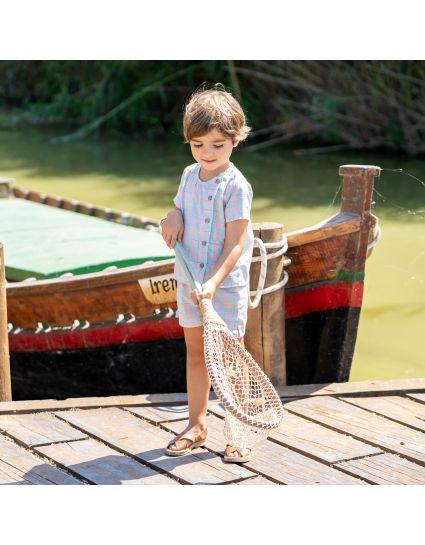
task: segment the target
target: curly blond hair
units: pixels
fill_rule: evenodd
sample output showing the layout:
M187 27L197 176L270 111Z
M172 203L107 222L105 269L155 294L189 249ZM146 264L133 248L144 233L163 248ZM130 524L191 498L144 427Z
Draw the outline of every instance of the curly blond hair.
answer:
M234 144L238 144L246 139L251 129L247 126L245 115L240 105L234 97L220 84L216 84L213 88L209 89L202 87L194 92L186 104L184 109L183 126L183 131L186 142L190 142L194 138L203 136L213 129L217 129L225 136L231 138Z

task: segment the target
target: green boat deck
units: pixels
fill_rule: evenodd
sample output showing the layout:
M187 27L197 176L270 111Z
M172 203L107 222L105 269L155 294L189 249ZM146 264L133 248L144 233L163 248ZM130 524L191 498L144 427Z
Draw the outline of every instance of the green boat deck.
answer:
M81 274L100 271L109 266L123 267L140 264L150 260L157 261L174 257L174 251L169 249L158 232L138 228L107 221L103 219L22 199L0 199L0 239L5 249L6 277L12 281L20 281L30 277L41 279L54 278L66 273Z

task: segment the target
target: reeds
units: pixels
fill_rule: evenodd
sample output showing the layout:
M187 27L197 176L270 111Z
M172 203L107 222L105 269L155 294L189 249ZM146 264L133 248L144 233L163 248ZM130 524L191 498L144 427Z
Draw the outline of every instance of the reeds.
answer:
M113 129L129 133L140 133L153 138L181 135L182 106L192 91L204 82L210 83L221 82L231 90L242 103L253 131L244 148L253 151L279 144L295 149L296 153L317 153L347 149L378 149L415 155L425 153L425 61L386 60L382 61L266 61L210 61L0 61L0 107L19 107L21 115L13 118L21 122L29 121L33 123L71 122L78 127L70 139L85 137L95 130ZM11 121L3 114L3 125Z
M252 136L262 141L248 146L247 150L255 150L283 142L296 146L310 144L309 148L298 150L298 153L314 153L347 149L382 149L405 152L410 155L425 153L425 62L421 61L252 61L238 64L235 69L242 79L242 88L249 82L251 92L255 93L264 105L264 122L262 127L253 132Z

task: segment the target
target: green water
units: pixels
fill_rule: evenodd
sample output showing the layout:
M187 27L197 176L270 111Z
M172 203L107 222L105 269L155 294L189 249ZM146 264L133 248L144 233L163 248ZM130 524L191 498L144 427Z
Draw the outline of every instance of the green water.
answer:
M366 265L365 290L358 336L350 380L387 379L425 377L425 186L410 177L393 172L383 171L376 187L373 209L380 220L382 236ZM22 187L81 200L158 219L170 208L184 167L193 162L188 148L176 137L173 142L155 143L119 135L95 137L89 140L66 145L48 143L53 130L27 129L23 130L0 130L0 177L12 177ZM338 167L343 164L371 164L386 169L402 169L425 181L425 158L411 158L397 155L356 152L296 156L291 151L274 149L249 154L242 149L235 152L231 158L251 182L254 192L252 221L276 221L284 224L286 232L313 225L336 213L340 202ZM56 128L55 134L64 134Z

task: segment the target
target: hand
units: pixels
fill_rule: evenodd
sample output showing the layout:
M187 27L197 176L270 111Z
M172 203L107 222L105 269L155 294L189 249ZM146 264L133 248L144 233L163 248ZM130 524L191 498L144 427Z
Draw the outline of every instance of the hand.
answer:
M214 296L217 287L213 282L209 281L206 281L202 286L202 290L200 293L197 289L192 290L191 295L192 300L195 304L199 304L199 300L203 298L207 298L211 300Z
M163 222L161 232L163 238L165 242L169 248L174 248L176 241L182 242L184 231L184 226L183 217L181 211L177 209L168 212L166 221Z

